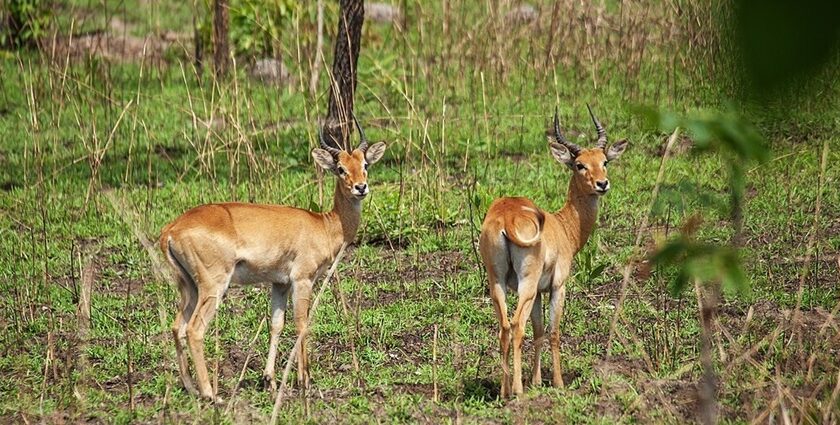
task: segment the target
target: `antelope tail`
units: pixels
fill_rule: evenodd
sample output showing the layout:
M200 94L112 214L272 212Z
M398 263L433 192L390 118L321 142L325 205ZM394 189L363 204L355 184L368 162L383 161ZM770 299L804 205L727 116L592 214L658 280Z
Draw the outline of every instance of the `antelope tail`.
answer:
M545 216L543 212L529 207L521 207L521 212L513 214L506 214L504 218L504 228L503 233L508 240L520 247L530 247L535 245L540 242L542 230L545 220Z

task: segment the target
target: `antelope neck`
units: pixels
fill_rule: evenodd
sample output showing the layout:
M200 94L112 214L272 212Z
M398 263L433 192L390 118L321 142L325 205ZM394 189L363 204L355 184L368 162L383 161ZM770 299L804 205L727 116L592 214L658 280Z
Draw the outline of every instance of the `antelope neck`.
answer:
M581 193L576 184L574 176L570 182L566 201L564 205L555 215L563 227L576 253L585 245L593 230L597 216L598 208L598 195Z
M340 186L341 182L336 182L334 197L334 204L333 208L327 215L328 222L338 228L334 228L335 232L341 235L343 242L350 243L354 240L360 225L361 213L361 199L349 199L341 190Z

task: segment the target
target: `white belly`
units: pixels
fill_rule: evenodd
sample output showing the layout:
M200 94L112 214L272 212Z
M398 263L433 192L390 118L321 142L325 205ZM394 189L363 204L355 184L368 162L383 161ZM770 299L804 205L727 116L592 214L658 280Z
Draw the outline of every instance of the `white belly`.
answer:
M230 283L241 284L272 283L291 284L289 274L281 267L273 268L269 270L264 270L250 266L247 262L239 262L236 267Z

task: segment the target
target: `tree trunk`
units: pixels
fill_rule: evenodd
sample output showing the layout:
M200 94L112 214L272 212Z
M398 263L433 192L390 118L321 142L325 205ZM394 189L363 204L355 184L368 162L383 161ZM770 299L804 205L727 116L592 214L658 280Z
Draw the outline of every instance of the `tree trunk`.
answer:
M327 141L335 141L337 146L348 150L352 149L351 138L353 129L352 120L357 74L356 68L359 56L361 35L364 18L364 8L362 0L340 0L340 6L341 12L335 44L330 90L328 113L324 127L324 133Z
M214 0L213 23L214 72L217 78L222 78L226 76L228 72L229 58L230 54L229 49L229 24L229 13L228 0Z
M718 292L719 283L713 284L707 295L703 294L699 282L695 282L695 288L700 309L701 339L701 362L703 373L698 388L698 410L700 422L705 425L713 425L718 423L718 404L717 400L718 378L714 367L712 339L714 332L715 317L719 296Z
M204 47L201 33L199 28L197 15L198 13L197 8L193 8L193 25L194 59L194 66L196 75L199 81L201 81L203 74L203 51Z
M310 95L315 96L318 85L319 77L321 66L321 55L323 47L323 23L324 7L323 0L317 0L317 34L315 51L311 69L310 86Z

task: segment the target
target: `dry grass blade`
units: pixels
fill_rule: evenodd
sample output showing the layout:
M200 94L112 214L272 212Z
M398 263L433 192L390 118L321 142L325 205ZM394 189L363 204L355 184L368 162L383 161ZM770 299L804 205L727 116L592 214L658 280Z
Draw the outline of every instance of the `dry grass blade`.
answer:
M840 395L840 368L838 368L836 379L836 384L832 392L831 397L829 401L825 406L823 410L823 423L827 424L830 423L835 423L839 419L836 410L834 412L832 409L836 404Z
M81 269L78 293L78 301L76 314L77 318L77 327L79 343L77 349L79 354L76 363L76 370L80 377L73 389L74 394L79 401L84 399L84 388L87 384L88 372L88 363L87 354L89 339L91 319L91 294L96 272L96 268L92 258L98 254L98 249L94 252L87 252L78 254Z
M437 368L437 352L438 330L438 326L436 323L433 328L433 340L432 353L433 357L432 362L432 369L433 391L433 401L438 403L439 399L438 391Z
M253 353L253 347L255 343L262 331L263 327L267 321L266 317L263 317L253 337L250 341L247 347L247 355L244 362L237 381L233 388L230 398L224 412L225 416L227 416L233 406L234 406L238 390L244 378L248 365Z
M150 241L146 233L141 230L138 224L142 222L139 214L131 208L125 204L123 200L118 198L116 194L111 190L103 192L114 210L123 221L127 225L146 251L152 264L152 270L158 280L166 282L172 281L171 272L169 267L165 265L155 244Z
M635 257L641 244L643 236L643 232L648 229L648 225L654 204L658 196L660 186L665 174L665 166L674 145L680 133L680 129L678 126L669 138L662 156L656 181L652 192L652 196L641 224L637 233L634 245L634 253L624 268L619 298L616 302L613 317L611 321L609 335L607 345L607 355L610 356L612 349L612 341L616 333L616 327L620 316L622 312L622 307L627 295L628 287L633 269L637 260Z
M820 173L818 178L817 193L812 226L806 249L806 256L802 265L796 299L796 306L792 318L792 334L797 338L802 338L799 332L800 322L802 321L801 314L802 300L804 293L805 282L812 259L816 236L819 230L822 204L822 189L825 182L825 174L827 163L829 148L827 139L823 144L820 167Z
M840 310L834 278L838 273L837 167L830 167L838 107L838 66L766 110L740 94L727 22L736 17L731 1L475 2L464 0L376 2L397 13L385 20L365 12L357 77L351 93L333 66L336 40L360 47L346 32L341 2L280 0L254 10L230 7L230 60L227 78L216 78L212 69L213 2L152 2L133 0L92 6L75 2L50 12L48 33L32 48L5 47L0 57L0 225L2 229L0 325L8 329L0 371L0 422L44 423L119 418L142 423L267 423L277 394L258 390L259 360L270 322L264 288L231 284L226 308L216 315L205 345L210 387L228 395L215 407L181 389L171 332L177 292L157 239L159 225L178 212L201 204L230 201L279 204L325 212L332 206L332 176L310 161L320 125L342 126L351 110L388 148L385 162L375 167L374 197L365 199L354 261L348 253L328 283L313 280L309 299L326 290L313 323L297 352L289 352L298 335L281 340L281 370L290 356L292 374L307 343L316 363L317 385L303 390L289 375L276 422L430 422L451 415L455 422L520 421L683 423L699 421L697 395L702 372L700 333L707 334L718 383L719 422L830 423L840 422ZM596 102L623 137L636 141L600 211L602 225L572 278L585 285L570 294L563 318L566 390L533 388L523 400L500 404L493 355L497 341L478 251L478 229L490 200L499 195L523 196L549 204L563 179L546 156L541 132L546 106L558 105L576 142L592 141L584 113L572 105ZM728 103L767 140L768 161L744 165L744 237L737 258L753 293L721 302L708 328L699 329L698 306L710 305L704 286L699 304L692 287L676 300L664 290L674 269L649 269L645 257L652 241L673 236L673 223L699 208L709 220L695 242L724 244L733 227L726 213L726 155L693 155L703 136L682 126L676 139L644 126L632 111L637 104L698 118ZM337 98L336 113L328 113L330 91ZM258 76L256 64L278 77Z

